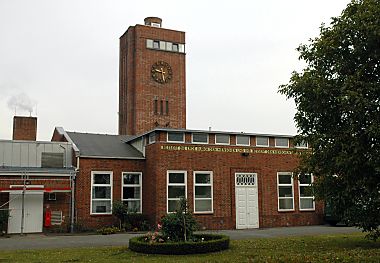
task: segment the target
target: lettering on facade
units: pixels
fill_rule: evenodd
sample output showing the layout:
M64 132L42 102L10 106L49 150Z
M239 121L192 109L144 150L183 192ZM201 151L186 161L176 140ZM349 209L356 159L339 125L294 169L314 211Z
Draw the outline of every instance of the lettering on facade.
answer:
M257 149L243 148L221 147L199 146L188 146L168 145L162 145L160 150L179 151L185 151L206 152L214 152L235 153L242 153L263 154L289 155L294 154L299 154L302 152L297 152L290 150L284 150L262 149Z

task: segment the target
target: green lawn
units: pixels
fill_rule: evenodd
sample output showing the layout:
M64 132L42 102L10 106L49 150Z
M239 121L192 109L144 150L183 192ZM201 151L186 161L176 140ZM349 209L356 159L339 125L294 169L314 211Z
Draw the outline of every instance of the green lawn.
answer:
M126 247L85 248L67 249L31 250L7 251L0 251L0 262L103 262L158 262L162 263L171 262L268 262L380 262L380 241L375 242L366 240L363 234L351 234L347 235L328 235L312 237L276 238L267 238L232 241L229 250L221 252L209 254L178 256L161 256L140 254L129 251Z

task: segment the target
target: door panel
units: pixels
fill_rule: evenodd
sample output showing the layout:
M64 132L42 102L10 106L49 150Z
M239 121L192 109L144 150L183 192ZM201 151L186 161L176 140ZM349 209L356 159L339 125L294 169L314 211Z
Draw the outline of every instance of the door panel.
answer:
M242 174L238 173L240 174L235 174L235 178L236 210L236 228L238 229L255 228L259 228L258 200L258 196L256 180L256 174L252 174L246 173Z
M24 233L29 233L42 232L43 214L43 192L26 192L24 198ZM20 191L9 194L9 203L10 215L8 223L8 233L21 233L22 209L22 195Z

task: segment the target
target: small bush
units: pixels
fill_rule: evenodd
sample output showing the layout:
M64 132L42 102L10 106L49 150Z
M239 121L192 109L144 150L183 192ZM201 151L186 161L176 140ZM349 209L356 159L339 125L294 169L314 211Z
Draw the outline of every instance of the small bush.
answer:
M151 254L162 254L175 255L194 254L207 253L219 251L224 250L229 248L229 237L224 235L204 234L194 234L193 238L196 242L192 241L184 242L149 242L146 240L152 237L147 236L143 236L137 237L130 239L129 244L129 249L133 251L142 253Z
M179 202L177 210L173 213L169 214L162 218L162 225L161 232L165 238L170 238L170 240L179 242L180 241L186 241L191 239L194 231L198 229L198 224L189 209L185 198L181 198L180 202Z
M150 230L150 224L148 223L147 216L139 213L127 213L125 216L125 220L123 225L126 231L145 231Z
M104 227L98 230L97 229L97 233L104 235L108 235L118 233L116 232L120 232L119 228L114 226L110 226L112 227Z

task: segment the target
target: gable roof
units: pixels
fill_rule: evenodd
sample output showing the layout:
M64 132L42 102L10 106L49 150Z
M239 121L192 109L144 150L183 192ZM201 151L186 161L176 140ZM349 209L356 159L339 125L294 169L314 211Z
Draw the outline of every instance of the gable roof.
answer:
M117 135L99 134L83 133L71 132L67 132L68 137L70 138L79 150L79 157L102 158L129 159L145 159L142 153L132 146L126 142L130 136L126 135Z

